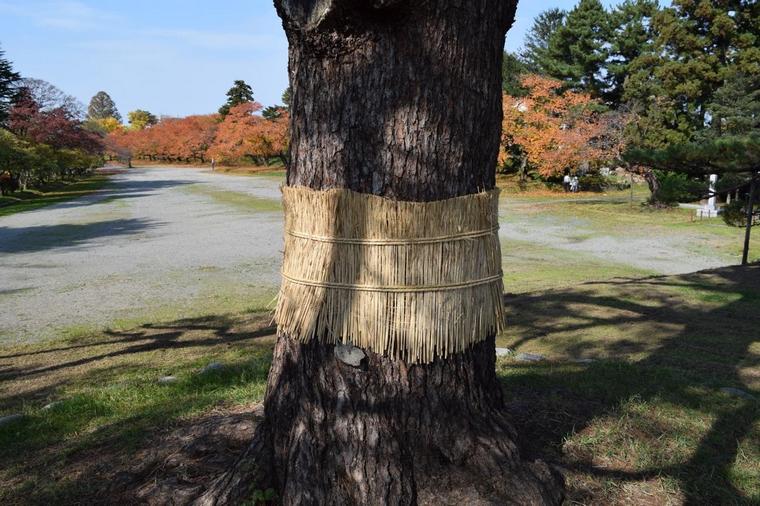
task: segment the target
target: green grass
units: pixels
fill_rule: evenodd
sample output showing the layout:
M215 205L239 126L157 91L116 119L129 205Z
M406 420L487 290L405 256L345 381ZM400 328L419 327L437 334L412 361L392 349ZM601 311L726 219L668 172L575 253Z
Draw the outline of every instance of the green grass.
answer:
M201 184L188 185L184 190L192 194L205 196L211 199L216 203L234 208L238 210L255 213L269 213L280 212L282 209L281 203L279 199L275 199L256 197L246 193L226 190L217 190Z
M9 372L3 371L0 392L0 413L24 413L23 419L0 427L0 503L68 504L94 500L93 490L103 490L96 475L77 477L69 467L89 465L88 456L95 455L113 467L129 465L135 452L151 447L149 441L156 433L203 414L214 408L247 404L262 399L271 357L272 339L268 316L264 315L213 316L180 320L169 323L147 323L129 330L72 333L65 339L42 344L3 348L3 361L12 360L15 367ZM201 373L202 368L213 361L225 365L222 369ZM176 383L160 384L157 379L169 375L176 376ZM46 409L45 405L52 401L56 404Z
M557 463L565 473L570 504L760 504L760 313L760 267L719 269L681 276L661 276L592 254L511 239L502 241L509 326L496 344L548 357L540 363L525 363L507 358L497 360L497 371L525 453ZM117 315L107 328L72 326L58 340L30 345L13 345L0 348L0 414L23 412L26 417L0 428L0 503L73 504L103 500L110 484L156 445L177 451L162 438L179 427L199 425L212 414L247 409L262 398L273 344L270 316L264 309L274 293L263 292L252 298L250 289L221 278L212 265L199 267L197 275L209 277L209 289L184 305L171 300L138 314ZM575 245L600 235L681 238L689 241L689 251L717 251L734 256L737 232L716 220L697 222L684 210L655 211L626 201L623 192L566 202L566 195L510 195L501 211L537 225L573 226L565 236ZM280 212L277 201L195 185L186 190L246 212ZM721 387L739 388L755 395L756 401L728 396ZM225 364L224 370L203 374L197 372L211 361ZM160 386L158 377L176 375L177 383ZM758 237L753 242L754 256L760 255ZM50 401L60 401L51 409L42 409Z
M760 265L749 268L729 268L688 275L593 282L563 288L537 291L508 298L510 327L498 342L519 352L542 353L548 360L532 365L504 358L497 364L521 432L534 453L559 463L567 470L570 499L583 504L590 496L596 504L636 504L648 496L651 504L753 504L760 501L760 340L756 339L760 319L757 310L760 293ZM755 395L756 401L732 397L720 390L724 387L738 388ZM590 364L574 363L578 359L594 359Z
M505 292L510 293L524 293L542 289L573 285L593 279L610 279L620 277L639 277L651 274L649 271L613 262L587 254L539 245L525 241L513 240L502 240L502 251Z
M0 217L41 208L50 205L77 198L104 188L108 182L108 177L103 175L96 175L72 182L55 182L38 189L15 193L11 196L0 197Z

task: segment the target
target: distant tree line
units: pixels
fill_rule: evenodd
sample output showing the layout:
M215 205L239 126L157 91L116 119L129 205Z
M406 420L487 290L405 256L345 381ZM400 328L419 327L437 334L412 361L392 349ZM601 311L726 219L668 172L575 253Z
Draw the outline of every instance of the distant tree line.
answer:
M535 20L518 54L505 53L503 86L505 95L504 153L501 159L503 171L524 171L543 178L569 171L578 171L609 164L621 165L646 177L655 201L698 197L704 186L701 174L692 168L680 170L676 163L659 163L674 146L702 144L702 164L706 169L711 166L708 154L715 156L728 145L743 146L760 132L760 12L757 3L735 0L720 2L696 2L689 0L673 0L670 7L661 8L655 0L627 0L608 10L597 0L582 0L570 11L551 9L540 14ZM551 111L545 94L548 85L552 94L574 103L571 107ZM732 177L748 181L752 171L745 168L744 172L735 170ZM741 142L715 142L724 138L745 139ZM579 160L579 143L587 147Z
M87 127L81 104L50 83L38 79L24 78L13 70L12 64L0 50L0 180L4 195L19 189L25 190L59 179L69 179L84 175L102 164L103 137Z
M187 116L182 118L164 117L159 119L147 111L134 111L128 114L130 126L112 129L106 138L106 151L109 156L129 160L133 158L169 162L196 162L205 163L212 159L223 164L253 163L264 164L274 159L287 162L288 136L288 118L287 105L270 106L265 109L254 100L252 87L242 80L237 80L227 94L227 100L216 114ZM287 90L282 101L287 101Z

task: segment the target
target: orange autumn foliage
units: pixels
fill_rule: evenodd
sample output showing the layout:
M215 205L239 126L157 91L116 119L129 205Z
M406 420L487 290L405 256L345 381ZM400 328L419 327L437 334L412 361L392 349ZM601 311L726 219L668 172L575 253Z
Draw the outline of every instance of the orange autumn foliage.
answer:
M262 109L261 105L254 102L249 102L232 107L219 126L215 140L209 151L209 155L221 161L237 160L245 157L258 158L268 158L282 156L287 151L288 141L288 116L285 111L276 119L267 119L255 114Z
M276 119L268 120L256 114L261 108L260 104L253 102L235 106L223 120L218 114L190 116L182 118L162 118L159 123L141 130L117 130L107 136L106 143L109 153L120 158L134 157L153 160L178 161L197 161L204 162L211 158L215 158L221 162L234 162L246 157L259 158L284 157L288 147L288 119L286 111Z
M502 144L499 159L502 164L515 147L519 147L527 163L545 177L555 176L567 170L574 172L584 163L592 163L609 158L609 154L596 140L603 135L603 126L594 110L594 106L598 104L586 93L571 91L562 91L563 85L561 81L537 75L526 75L521 80L521 84L529 93L524 97L503 96L503 111Z

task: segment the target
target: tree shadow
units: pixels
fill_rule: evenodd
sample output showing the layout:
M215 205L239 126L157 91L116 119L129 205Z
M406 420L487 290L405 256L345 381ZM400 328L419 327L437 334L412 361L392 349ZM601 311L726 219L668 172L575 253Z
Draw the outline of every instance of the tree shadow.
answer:
M571 288L507 298L513 314L511 323L518 329L510 345L541 344L542 339L552 340L551 347L572 359L598 359L590 364L564 367L557 364L531 365L510 364L511 373L505 380L512 415L526 442L527 453L562 462L564 468L593 475L603 480L637 481L666 476L677 481L687 504L718 504L751 502L732 482L732 468L738 456L740 442L750 435L760 415L758 400L722 398L718 393L721 387L735 387L752 392L739 370L760 367L760 357L749 349L758 339L760 288L760 264L746 268L726 268L675 277L655 277L584 284ZM569 438L614 412L633 397L645 402L666 402L679 409L709 412L716 418L694 452L678 464L651 465L642 470L602 468L594 463L594 455L569 456L563 447ZM600 335L599 330L617 327L639 330L617 335ZM716 393L716 399L707 400L703 391ZM577 332L578 339L567 337Z
M0 253L28 253L44 251L52 249L82 246L93 240L109 237L132 235L157 227L160 223L144 219L118 219L84 224L39 225L34 226L15 228L0 227Z
M276 329L268 324L254 330L241 330L235 327L237 322L234 318L225 316L215 316L183 319L164 324L145 324L136 329L128 331L105 330L101 335L107 338L84 343L2 355L0 359L10 359L35 355L52 354L76 350L95 349L117 345L124 345L115 350L91 354L72 360L63 360L41 366L31 365L27 367L10 367L0 370L0 381L12 381L57 371L86 365L106 359L160 350L176 350L217 345L221 343L231 344L240 341L272 336ZM188 333L202 331L202 337L188 337ZM5 397L4 403L9 400Z

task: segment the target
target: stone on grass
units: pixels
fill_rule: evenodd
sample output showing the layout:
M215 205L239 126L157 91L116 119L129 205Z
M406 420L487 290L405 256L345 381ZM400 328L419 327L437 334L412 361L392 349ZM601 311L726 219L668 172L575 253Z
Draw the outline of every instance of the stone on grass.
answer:
M211 372L216 371L222 370L224 367L224 365L218 362L212 362L200 370L200 374L203 374Z
M511 355L515 352L512 349L508 348L498 348L497 346L496 351L496 356L498 357L502 357Z
M0 416L0 427L7 425L24 418L24 415L20 413L15 413L17 414L13 414L4 416Z
M344 363L353 367L359 367L360 363L365 357L365 353L359 348L349 345L336 345L334 348L334 353L337 359Z
M61 401L53 401L43 406L42 410L49 410L58 406L63 402Z
M754 400L755 396L743 390L737 388L731 387L724 387L719 390L731 396L743 398L743 399Z
M538 362L546 359L543 355L531 353L518 353L515 357L516 360L524 362Z
M174 376L168 375L170 376L165 376L158 379L158 383L161 384L171 384L176 382L177 378Z

